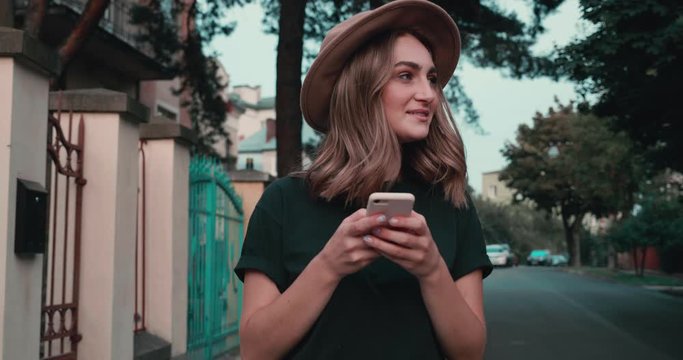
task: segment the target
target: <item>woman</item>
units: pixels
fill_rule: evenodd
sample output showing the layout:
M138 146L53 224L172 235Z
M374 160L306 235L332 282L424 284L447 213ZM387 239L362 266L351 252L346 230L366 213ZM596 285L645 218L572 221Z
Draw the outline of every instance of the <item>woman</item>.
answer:
M305 173L277 180L266 189L251 218L236 274L244 281L244 296L240 335L242 356L246 359L294 358L299 359L428 359L433 358L482 359L486 335L482 296L482 280L491 270L476 213L465 192L466 172L462 142L442 93L457 64L460 48L459 32L448 14L428 1L397 1L355 16L334 27L325 38L319 54L305 78L301 96L302 111L309 125L328 134L315 161ZM387 219L383 214L368 216L363 207L370 193L377 191L411 192L417 199L411 216Z

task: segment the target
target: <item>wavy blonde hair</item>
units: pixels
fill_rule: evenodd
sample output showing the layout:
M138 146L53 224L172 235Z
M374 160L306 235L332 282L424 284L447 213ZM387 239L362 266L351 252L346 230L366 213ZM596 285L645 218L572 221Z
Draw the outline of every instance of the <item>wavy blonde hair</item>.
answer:
M328 200L342 198L347 205L353 203L363 206L372 192L385 190L403 176L415 177L429 184L441 186L446 200L458 207L467 206L465 194L466 180L466 167L463 142L441 88L437 86L437 108L426 139L402 145L386 120L382 103L382 92L392 73L393 49L397 39L404 35L413 35L424 44L427 49L432 49L424 37L414 30L400 30L381 35L361 49L351 58L340 74L332 93L329 114L330 129L318 152L317 156L305 174L313 194Z

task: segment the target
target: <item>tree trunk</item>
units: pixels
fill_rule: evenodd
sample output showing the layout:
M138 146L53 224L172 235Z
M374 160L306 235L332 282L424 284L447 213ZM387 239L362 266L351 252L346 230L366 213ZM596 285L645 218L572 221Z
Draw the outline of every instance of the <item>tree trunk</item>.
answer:
M642 247L642 251L641 260L639 266L639 276L643 277L644 275L644 271L646 258L648 250L648 246L644 246Z
M616 256L616 252L614 247L612 243L608 241L607 246L607 257L608 255L607 261L607 265L608 269L616 269L616 263L617 265Z
M581 240L579 236L577 239L576 234L578 229L580 225L584 215L583 213L579 214L576 214L573 222L571 225L571 235L573 239L574 250L574 257L572 257L572 266L577 267L582 266L581 251Z
M301 74L303 50L303 40L306 0L280 1L279 38L277 53L276 108L277 172L279 177L285 176L292 171L301 170L301 162L302 144L301 139L302 115L299 104L301 85Z
M59 50L59 55L61 63L63 67L67 65L78 51L82 48L83 44L96 28L103 15L110 4L110 0L89 0L85 6L77 23Z
M574 214L574 221L570 221L571 214L567 214L567 209L563 206L561 206L561 215L565 236L565 240L571 263L572 266L577 267L581 266L580 241L574 237L578 225L583 217L583 214Z
M24 30L30 35L36 38L39 38L39 34L46 11L47 7L47 0L29 0L26 10L25 17ZM12 0L7 1L12 4L13 0Z
M383 0L370 0L370 7L371 9L375 9L385 4Z
M632 255L633 267L635 275L638 276L638 263L637 250L637 246L633 246L632 250L631 248Z
M11 1L0 1L0 26L14 28L14 1L10 0Z

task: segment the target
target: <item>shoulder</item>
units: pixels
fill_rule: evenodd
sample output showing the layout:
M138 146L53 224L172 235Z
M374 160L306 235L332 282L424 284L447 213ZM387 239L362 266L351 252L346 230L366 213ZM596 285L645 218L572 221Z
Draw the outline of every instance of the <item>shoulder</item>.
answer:
M292 195L307 194L308 189L305 178L301 177L291 176L285 176L287 177L280 178L274 181L274 182L267 186L264 192L264 196L275 196L277 193L277 196L288 195Z
M269 208L274 208L281 207L283 204L291 201L304 198L308 196L308 188L304 178L292 176L287 176L276 180L266 187L257 206Z

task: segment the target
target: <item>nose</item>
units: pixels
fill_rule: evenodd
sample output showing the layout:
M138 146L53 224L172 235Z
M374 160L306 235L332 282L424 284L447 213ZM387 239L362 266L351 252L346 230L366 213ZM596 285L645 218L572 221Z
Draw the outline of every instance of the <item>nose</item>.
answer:
M436 92L435 85L431 83L428 79L424 79L418 83L414 98L418 101L423 102L430 103L434 100L436 96Z

